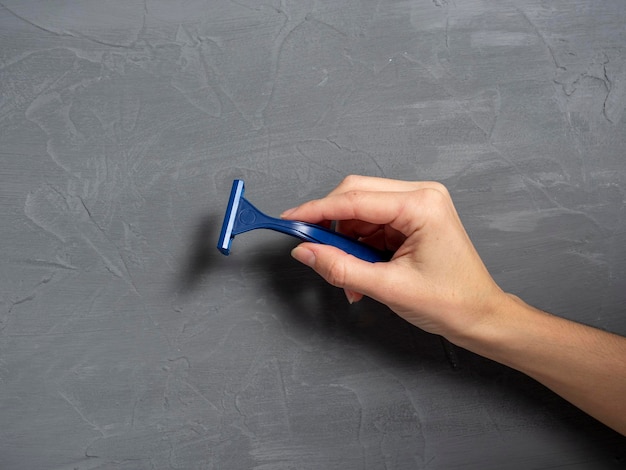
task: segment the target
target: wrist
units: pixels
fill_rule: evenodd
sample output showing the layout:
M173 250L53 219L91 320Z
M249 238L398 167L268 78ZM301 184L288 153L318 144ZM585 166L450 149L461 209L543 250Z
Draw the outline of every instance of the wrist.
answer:
M478 320L469 327L448 338L453 343L468 350L510 366L516 366L510 362L515 355L514 351L524 347L524 342L532 336L532 332L526 330L532 329L532 325L537 323L537 318L545 314L527 304L518 297L500 290L486 302L477 316Z

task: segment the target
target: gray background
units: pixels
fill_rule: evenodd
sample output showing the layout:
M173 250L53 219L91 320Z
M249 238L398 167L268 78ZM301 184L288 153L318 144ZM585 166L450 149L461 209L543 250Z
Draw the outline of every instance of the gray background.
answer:
M3 0L0 9L0 230L2 243L0 277L0 469L183 469L616 468L624 465L626 441L521 374L457 348L454 369L438 338L411 327L371 300L350 307L342 294L288 257L293 239L264 230L238 236L227 259L214 246L233 178L245 178L248 199L270 215L329 191L348 173L407 179L434 179L447 183L474 242L501 287L557 314L626 335L626 158L626 4L623 0L427 1L309 0L83 1Z

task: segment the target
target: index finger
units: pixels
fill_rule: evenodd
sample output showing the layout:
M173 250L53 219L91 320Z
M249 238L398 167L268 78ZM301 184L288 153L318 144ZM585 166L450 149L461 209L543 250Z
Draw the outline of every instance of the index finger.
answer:
M425 181L409 181L367 176L353 175L349 175L342 180L339 185L330 192L327 196L339 194L350 191L357 190L396 192L414 191L416 190L434 186L440 183Z
M282 217L316 223L325 220L356 220L379 225L388 225L407 236L411 234L421 226L423 218L419 215L428 209L428 204L422 204L425 194L437 191L433 188L427 187L410 192L359 191L354 190L328 196L324 198L307 202L285 213Z

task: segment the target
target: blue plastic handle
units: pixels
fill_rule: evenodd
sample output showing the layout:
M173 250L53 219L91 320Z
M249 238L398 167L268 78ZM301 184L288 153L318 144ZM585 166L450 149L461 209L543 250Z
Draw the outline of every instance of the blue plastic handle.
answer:
M317 225L297 221L285 220L271 217L264 214L243 197L241 197L232 229L232 236L256 229L268 229L287 234L305 241L330 245L334 246L363 260L371 262L389 261L391 254L376 249L357 240Z

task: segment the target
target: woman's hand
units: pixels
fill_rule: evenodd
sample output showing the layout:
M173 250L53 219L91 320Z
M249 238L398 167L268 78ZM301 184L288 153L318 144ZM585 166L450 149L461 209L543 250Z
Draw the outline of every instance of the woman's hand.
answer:
M424 330L444 336L451 340L489 321L506 297L490 276L464 229L445 186L435 182L408 182L369 177L350 176L324 198L308 202L283 213L281 217L315 223L327 223L336 219L338 231L357 238L378 248L396 252L390 262L370 264L333 247L319 244L303 243L293 250L293 257L310 266L331 284L345 289L349 301L357 301L364 294L387 305L400 316Z

